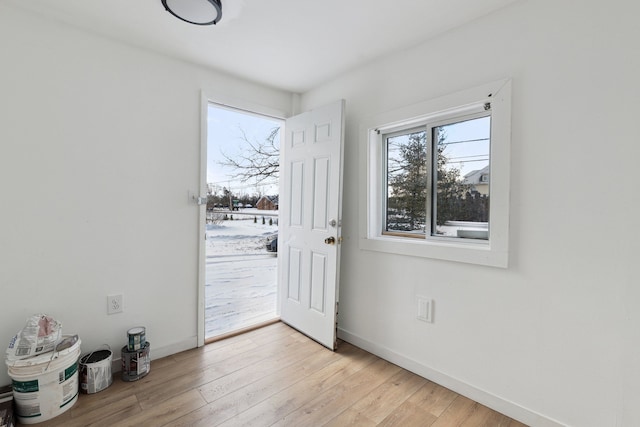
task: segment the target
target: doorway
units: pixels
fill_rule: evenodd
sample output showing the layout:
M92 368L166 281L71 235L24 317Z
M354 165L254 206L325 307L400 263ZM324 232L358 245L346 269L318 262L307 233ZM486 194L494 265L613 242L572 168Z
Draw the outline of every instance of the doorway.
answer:
M209 102L207 106L207 144L206 179L207 187L205 240L205 288L204 292L205 340L209 341L278 318L277 245L279 217L279 149L282 120Z

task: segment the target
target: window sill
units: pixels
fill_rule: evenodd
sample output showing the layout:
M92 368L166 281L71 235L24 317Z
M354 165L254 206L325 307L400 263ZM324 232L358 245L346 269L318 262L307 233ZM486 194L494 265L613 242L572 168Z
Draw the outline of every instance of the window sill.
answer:
M508 268L508 251L499 251L491 247L490 243L479 241L462 242L458 239L454 242L447 241L407 239L402 237L386 236L360 238L360 249L364 250L418 257L427 258L503 268Z

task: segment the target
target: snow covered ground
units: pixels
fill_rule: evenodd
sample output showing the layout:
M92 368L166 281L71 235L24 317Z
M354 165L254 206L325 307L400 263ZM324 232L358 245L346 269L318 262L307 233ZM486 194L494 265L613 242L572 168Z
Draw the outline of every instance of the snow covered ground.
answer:
M277 233L276 220L273 225L269 225L269 217L265 217L265 224L262 224L262 217L259 210L254 212L257 217L255 224L253 217L247 217L235 214L237 219L224 221L220 224L206 224L206 272L205 307L206 337L209 338L271 319L276 316L277 293L276 289L277 273L277 258L275 254L267 252L265 248L266 242Z
M263 225L259 216L255 224L253 218L229 220L224 221L220 224L207 224L206 229L207 240L206 243L206 249L207 257L212 256L237 255L260 254L265 254L265 245L268 237L277 234L278 230L277 225L268 225L268 217Z

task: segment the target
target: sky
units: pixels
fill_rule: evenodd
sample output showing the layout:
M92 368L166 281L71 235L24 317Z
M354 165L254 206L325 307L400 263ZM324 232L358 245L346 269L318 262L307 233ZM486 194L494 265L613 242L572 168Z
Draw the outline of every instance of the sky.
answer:
M445 146L443 153L447 159L446 168L455 168L459 170L461 178L473 171L482 169L489 164L490 152L490 115L440 126L444 132L444 141ZM424 130L423 126L389 138L389 153L390 159L399 160L401 156L399 147L409 142L409 134Z
M443 126L446 133L446 137L444 141L447 145L444 151L444 155L448 158L450 164L460 170L460 176L463 177L472 171L481 169L489 164L490 142L490 116L459 122L449 125Z
M272 185L262 183L256 186L255 182L242 183L236 177L235 171L218 163L224 161L223 153L233 158L245 149L246 145L242 138L242 129L246 134L249 140L256 141L264 141L274 127L280 126L281 122L276 119L246 113L209 104L208 113L207 164L207 183L228 188L236 195L249 194L273 195L278 194L277 184L272 180L267 181Z

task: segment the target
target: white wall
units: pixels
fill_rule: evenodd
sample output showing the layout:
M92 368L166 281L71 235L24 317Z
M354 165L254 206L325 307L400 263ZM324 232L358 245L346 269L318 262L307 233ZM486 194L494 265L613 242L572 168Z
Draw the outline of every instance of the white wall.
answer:
M110 345L118 359L127 328L144 324L154 357L195 346L197 329L198 207L188 202L188 191L197 192L200 184L200 90L286 113L291 106L291 94L265 88L117 43L0 4L0 343L8 343L30 314L44 312L63 322L63 333L79 333L85 352L105 343ZM110 316L106 314L106 295L113 293L124 293L125 313ZM10 382L4 367L0 371L0 385Z
M351 72L302 95L301 108L308 109L345 97L347 120L345 163L344 233L339 320L340 335L533 425L640 426L640 357L639 280L631 274L640 253L634 220L639 214L636 165L640 157L638 130L640 77L640 5L631 1L588 1L523 1L433 40ZM366 218L358 209L359 182L364 176L358 165L363 146L358 127L370 116L507 77L513 77L511 187L510 268L502 269L363 251L358 246L359 223ZM435 324L416 321L416 294L431 296L435 301Z

